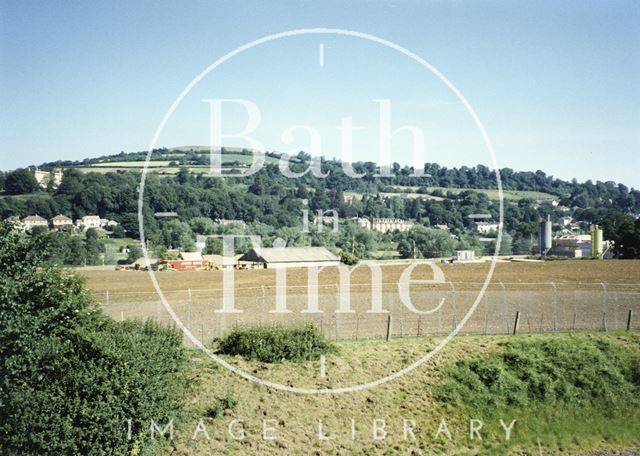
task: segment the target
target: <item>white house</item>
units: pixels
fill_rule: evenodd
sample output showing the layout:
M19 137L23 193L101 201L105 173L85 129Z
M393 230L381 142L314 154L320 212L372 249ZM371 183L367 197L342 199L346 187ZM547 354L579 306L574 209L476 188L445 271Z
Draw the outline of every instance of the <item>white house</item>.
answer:
M86 230L91 228L96 229L101 227L101 220L99 216L93 215L89 215L75 221L77 227L81 228Z
M499 224L496 222L473 222L471 225L472 230L478 233L482 234L486 234L498 231Z
M65 215L59 214L51 219L52 227L57 230L73 227L73 220Z
M29 231L36 227L40 226L48 228L49 225L47 219L44 218L36 214L36 215L23 218L21 222L25 230Z

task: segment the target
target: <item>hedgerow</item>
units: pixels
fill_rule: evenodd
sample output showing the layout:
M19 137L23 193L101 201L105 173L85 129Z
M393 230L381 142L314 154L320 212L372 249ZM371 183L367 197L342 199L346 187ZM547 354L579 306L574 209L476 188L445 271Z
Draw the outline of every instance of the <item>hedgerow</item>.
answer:
M118 323L104 316L94 304L81 279L46 265L43 261L46 255L36 241L15 231L9 224L0 223L0 455L78 454L89 455L128 454L144 452L149 446L148 432L150 421L165 422L180 412L183 387L180 372L185 362L180 334L152 323L130 322ZM127 436L128 420L131 420L131 439Z

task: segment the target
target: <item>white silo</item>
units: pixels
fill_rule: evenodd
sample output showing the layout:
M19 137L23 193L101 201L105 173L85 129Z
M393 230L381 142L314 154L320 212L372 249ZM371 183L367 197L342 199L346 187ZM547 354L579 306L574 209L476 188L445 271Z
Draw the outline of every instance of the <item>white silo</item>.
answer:
M539 225L539 255L547 255L552 246L552 223L550 220L550 216L548 215L546 220L541 221Z

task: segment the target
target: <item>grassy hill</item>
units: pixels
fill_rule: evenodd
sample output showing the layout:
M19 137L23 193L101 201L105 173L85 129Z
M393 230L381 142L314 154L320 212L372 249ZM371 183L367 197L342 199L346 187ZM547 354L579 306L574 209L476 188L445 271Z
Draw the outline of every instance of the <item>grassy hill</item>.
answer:
M188 417L178 424L174 450L181 454L203 454L208 451L229 454L445 454L485 455L558 454L573 455L633 447L640 444L637 399L633 399L633 373L627 373L628 363L637 360L640 347L638 333L616 334L566 334L478 337L458 337L430 362L399 379L370 390L338 395L301 395L273 390L243 379L221 367L198 350L191 353L191 368L187 377L190 388ZM376 340L337 343L339 353L327 356L326 378L319 378L319 361L267 363L224 355L225 360L257 375L276 382L315 387L333 387L373 380L378 375L399 369L432 349L439 339L415 338L387 342ZM522 374L530 365L547 361L554 349L562 346L567 348L563 361L553 368L553 375L532 377ZM594 398L566 405L560 391L574 392L581 379L593 381ZM246 436L242 441L233 440L226 430L233 419L243 420ZM596 367L586 374L588 363L596 361L608 364L608 371L626 377L598 376ZM482 420L482 441L469 438L469 419ZM386 439L372 439L372 422L377 419L385 421ZM212 438L208 441L201 433L196 440L192 438L196 424L201 418ZM261 438L263 420L269 420L276 438L268 441ZM403 435L404 420L415 421L415 439ZM501 380L495 385L481 383L484 373L494 373ZM444 434L434 438L444 418L451 435L450 441ZM500 418L508 425L516 419L508 442ZM482 401L469 401L466 395L483 391ZM323 422L323 432L330 440L319 440L318 422ZM461 378L475 387L466 392ZM586 395L589 388L578 386L579 394ZM355 420L355 439L351 434L351 419ZM578 367L583 374L579 379L572 370ZM521 364L512 362L515 355Z

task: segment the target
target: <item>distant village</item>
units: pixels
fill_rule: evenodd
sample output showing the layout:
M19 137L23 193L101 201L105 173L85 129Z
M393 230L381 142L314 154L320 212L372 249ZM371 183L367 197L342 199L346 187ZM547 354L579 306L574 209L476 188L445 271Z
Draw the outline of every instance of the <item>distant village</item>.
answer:
M335 266L341 263L340 258L324 247L296 247L251 249L243 254L228 257L203 254L204 244L200 244L197 252L175 252L175 259L139 258L130 264L121 264L115 267L119 271L130 271L145 270L149 268L160 271L193 271L296 267L312 267ZM611 252L612 242L602 240L602 229L596 225L592 226L591 234L575 234L579 227L570 216L564 216L557 221L563 230L554 236L551 231L551 219L541 221L537 250L538 255L574 258L591 257L605 258ZM35 230L62 231L79 234L93 228L104 236L109 236L113 227L118 225L117 221L101 218L96 215L87 215L74 220L67 216L60 214L48 220L36 214L12 221L22 230L29 233ZM353 217L348 220L364 229L387 233L395 231L408 231L417 225L415 221L393 218L373 218ZM499 227L498 222L492 220L490 214L469 214L468 219L468 229L480 235L480 241L484 243L494 241ZM479 261L474 250L454 250L450 258L442 261L459 262L470 262ZM315 224L337 226L338 216L334 213L329 215L325 214L314 219ZM218 226L245 225L245 221L218 219L213 222ZM449 230L448 225L437 225L432 228L445 231Z
M337 231L340 223L347 222L356 226L360 229L385 234L387 239L395 239L399 233L406 233L420 227L442 231L455 240L455 244L436 255L441 261L462 262L483 261L478 255L487 255L493 252L500 226L490 213L483 212L464 215L462 222L453 227L443 223L424 224L418 219L391 217L338 217L338 210L328 210L323 213L319 210L317 216L309 222L315 224L319 233L324 229ZM178 271L267 268L310 266L325 266L339 264L341 259L325 247L288 247L283 249L265 248L259 250L249 250L232 258L204 254L204 245L197 246L196 251L182 251L174 244L165 244L170 251L172 259L136 258L138 252L130 254L126 261L136 260L128 264L119 264L116 269L125 271L149 268ZM612 256L614 243L603 238L603 229L597 225L587 225L574 219L572 209L562 205L558 199L542 199L526 203L534 210L542 209L541 213L554 213L553 218L541 219L538 224L538 236L532 235L527 250L518 250L519 256L528 256L578 258L608 258ZM73 219L67 215L60 214L48 219L36 213L22 218L10 217L17 227L25 232L43 231L48 232L62 231L74 235L83 235L89 230L94 230L103 238L120 237L129 239L131 244L139 243L114 220L103 218L98 215L86 215ZM60 169L44 171L37 169L31 171L40 189L57 189L61 184L64 176ZM224 227L235 225L245 227L248 222L238 219L209 219L215 226ZM397 196L400 200L411 201L417 196L413 193L382 193L386 199L389 195ZM159 219L170 220L179 217L176 212L158 212L154 215ZM406 259L417 258L415 240L412 249L410 245L402 257ZM474 238L475 245L463 245L458 241L465 235ZM345 204L354 204L356 197L352 193L341 196ZM503 256L513 258L510 247ZM126 247L120 247L120 253L128 253Z

